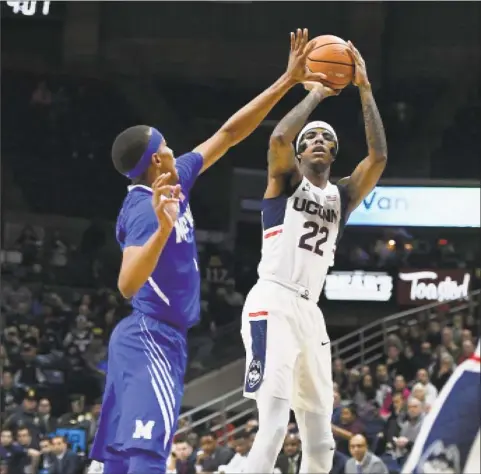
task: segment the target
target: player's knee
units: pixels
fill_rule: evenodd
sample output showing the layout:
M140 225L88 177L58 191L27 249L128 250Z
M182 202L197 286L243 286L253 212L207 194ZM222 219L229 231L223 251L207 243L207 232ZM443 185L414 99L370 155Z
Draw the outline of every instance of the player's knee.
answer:
M165 474L166 470L166 459L162 456L147 451L131 450L129 453L129 461L128 474Z
M307 472L312 472L329 473L332 468L334 452L335 452L335 442L332 436L327 436L317 439L309 439L307 443L303 447L303 452L305 453L307 465Z

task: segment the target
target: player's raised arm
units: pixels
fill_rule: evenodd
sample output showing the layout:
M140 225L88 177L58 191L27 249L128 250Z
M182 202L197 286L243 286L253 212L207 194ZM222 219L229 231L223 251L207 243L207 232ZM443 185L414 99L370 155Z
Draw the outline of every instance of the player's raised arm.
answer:
M333 90L317 82L305 82L304 87L311 92L278 123L270 137L268 155L268 172L269 178L275 179L290 173L296 173L300 176L293 143L297 135L301 130L309 116L318 104L327 97L340 93Z
M152 185L153 195L151 208L133 217L132 229L126 238L126 243L123 253L122 262L118 280L118 288L124 298L129 298L136 294L152 274L174 226L178 212L178 200L181 186L170 186L166 185L170 178L170 173L166 173L157 178Z
M353 82L359 89L360 94L368 148L368 156L360 162L346 183L347 190L350 198L348 208L348 213L352 212L372 190L376 185L380 178L385 168L387 161L387 145L385 133L381 117L376 104L366 70L365 62L357 49L349 42L349 48L355 62L355 77Z
M306 67L306 60L309 53L315 44L308 45L308 29L298 29L296 34L291 33L291 46L287 70L277 81L232 116L212 137L193 150L203 156L204 163L201 172L211 166L226 153L229 149L243 140L255 130L271 110L295 83L318 80L327 77L320 73L311 73Z

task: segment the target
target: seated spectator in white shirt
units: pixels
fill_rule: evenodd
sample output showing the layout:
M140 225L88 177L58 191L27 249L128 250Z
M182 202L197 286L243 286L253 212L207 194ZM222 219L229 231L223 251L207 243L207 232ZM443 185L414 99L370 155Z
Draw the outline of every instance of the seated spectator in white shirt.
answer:
M248 454L252 446L252 439L248 432L242 432L236 435L234 444L236 453L229 463L223 466L219 466L218 472L226 474L238 474L243 472L246 464Z
M417 373L417 382L418 382L424 385L426 393L425 401L427 405L431 406L438 395L438 391L434 385L430 382L430 378L427 369L419 369Z

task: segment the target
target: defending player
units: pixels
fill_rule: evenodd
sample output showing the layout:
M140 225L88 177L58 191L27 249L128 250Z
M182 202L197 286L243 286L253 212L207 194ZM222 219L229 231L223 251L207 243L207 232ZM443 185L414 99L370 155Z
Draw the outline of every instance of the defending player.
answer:
M363 59L357 50L349 43L356 67L354 82L360 92L369 153L342 185L329 183L330 168L337 156L339 145L335 130L325 122L312 122L302 128L309 115L321 101L335 92L319 84L309 84L310 94L278 124L270 139L268 155L268 182L262 205L263 240L262 255L258 270L259 280L248 295L243 312L242 333L247 355L244 395L256 399L259 413L259 431L248 459L245 472L271 473L287 429L290 408L294 409L303 447L301 473L330 473L335 446L331 430L331 416L333 404L330 342L323 317L317 304L328 269L332 265L335 245L350 214L377 183L386 165L387 147L383 125L371 89ZM295 149L292 143L299 132Z
M438 396L424 421L409 457L402 470L403 474L432 474L436 473L449 474L472 474L481 472L481 445L480 441L481 433L481 408L480 359L481 347L479 342L475 355L458 366Z
M133 181L118 217L116 235L124 254L117 285L124 298L132 298L133 314L117 325L110 339L108 360L109 367L99 425L91 453L92 460L105 462L105 474L144 474L165 473L181 402L186 361L186 331L198 322L200 280L198 271L193 219L189 206L189 195L197 175L212 165L232 147L252 133L272 108L294 84L308 80L319 80L323 75L308 73L305 63L309 47L307 30L298 30L296 35L291 34L291 47L287 71L270 87L231 117L219 131L191 152L175 159L162 134L153 127L136 126L123 131L113 143L112 156L115 169Z

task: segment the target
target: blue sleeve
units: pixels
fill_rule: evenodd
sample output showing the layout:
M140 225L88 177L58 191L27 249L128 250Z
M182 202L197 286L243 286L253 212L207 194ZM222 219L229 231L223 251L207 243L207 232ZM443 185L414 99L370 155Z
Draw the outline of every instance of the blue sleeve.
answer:
M203 158L201 154L196 152L190 152L183 155L176 159L176 167L179 177L179 182L181 186L184 193L188 194L193 186L197 177L202 169L203 163Z
M152 206L151 199L145 196L142 200L138 201L135 205L124 211L124 238L122 244L121 244L123 248L131 246L143 246L151 236L158 228L158 221Z

